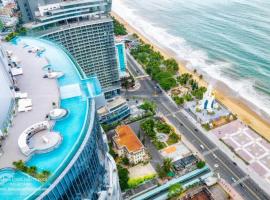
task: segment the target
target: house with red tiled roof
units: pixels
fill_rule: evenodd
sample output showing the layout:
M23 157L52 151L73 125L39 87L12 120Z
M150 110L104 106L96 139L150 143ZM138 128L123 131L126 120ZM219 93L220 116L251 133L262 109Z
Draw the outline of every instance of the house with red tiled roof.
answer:
M115 132L116 133L114 137L113 138L113 142L114 146L116 149L119 156L128 158L130 163L135 164L144 161L147 157L145 150L145 148L132 129L127 125L121 125L116 127Z

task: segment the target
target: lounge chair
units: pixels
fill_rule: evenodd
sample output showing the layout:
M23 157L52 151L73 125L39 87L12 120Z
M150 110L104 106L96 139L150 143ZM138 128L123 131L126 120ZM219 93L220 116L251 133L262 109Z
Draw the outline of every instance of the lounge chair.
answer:
M18 107L18 112L27 112L32 110L32 107Z

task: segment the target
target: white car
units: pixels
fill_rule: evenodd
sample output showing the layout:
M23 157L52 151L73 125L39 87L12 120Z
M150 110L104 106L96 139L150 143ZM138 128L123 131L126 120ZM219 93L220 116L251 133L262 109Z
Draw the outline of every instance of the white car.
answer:
M231 177L231 179L235 184L236 180L234 177Z

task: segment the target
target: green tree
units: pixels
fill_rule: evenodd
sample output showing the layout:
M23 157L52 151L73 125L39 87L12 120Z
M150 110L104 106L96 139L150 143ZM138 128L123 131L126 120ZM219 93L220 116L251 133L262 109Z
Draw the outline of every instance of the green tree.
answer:
M36 176L37 172L37 167L35 166L30 166L27 171L27 173L31 175L32 176Z
M139 106L141 107L140 108L146 111L151 111L149 112L155 113L156 109L156 107L157 107L155 103L150 101L145 100L143 104Z
M168 124L164 123L158 121L155 126L158 132L169 134L171 130L171 128Z
M144 121L140 124L141 129L146 133L144 134L147 134L151 139L155 139L156 137L156 132L154 130L155 123L153 119L148 119Z
M51 172L50 174L50 171L46 170L44 170L43 169L42 174L47 177L50 176Z
M201 161L197 162L197 166L196 164L197 168L199 168L200 169L204 167L205 166L205 162L204 161Z
M114 30L115 35L126 35L127 33L127 31L124 25L122 24L113 17L111 18L113 18Z
M158 80L156 79L157 73L158 75L161 71L161 70L159 66L154 66L149 64L149 65L146 66L146 71L154 80Z
M168 77L170 78L164 78L159 81L160 86L165 90L167 91L168 90L176 86L177 86L177 82L176 81L173 77Z
M129 174L128 170L120 165L117 165L119 180L120 186L122 190L123 191L129 188L128 183L129 178Z
M41 173L36 176L36 178L38 178L41 182L45 182L47 180L51 173L49 173L51 172L47 170L43 170Z
M158 151L159 150L160 150L166 147L166 144L162 142L155 138L154 137L154 141L153 139L152 142Z
M183 97L175 96L173 96L173 99L177 105L183 105L185 101Z
M2 31L4 27L4 22L3 24L2 20L0 20L0 31Z
M169 143L169 145L177 143L180 139L180 136L174 132L172 132L169 136L169 138L167 142L168 145Z
M176 197L183 193L184 190L180 183L175 183L177 184L174 184L169 187L169 191L168 196L169 198Z
M170 172L172 168L173 164L172 163L172 159L170 158L165 158L163 161L163 168L166 174Z
M129 159L127 157L123 157L122 160L123 164L125 165L129 165Z
M133 33L132 36L137 39L140 37L135 33Z
M176 73L179 69L178 62L177 64L176 60L171 58L172 59L168 59L163 62L163 63L166 67L167 71L174 73Z
M118 154L116 153L115 152L113 149L112 143L109 143L109 152L111 156L115 159L117 158Z
M148 62L148 54L143 52L138 54L137 54L136 58L139 62L141 64L146 65Z
M184 101L192 101L193 99L191 95L189 94L187 94L182 97L186 100Z
M167 71L161 71L160 73L156 74L155 79L158 80L170 78L172 77L172 73Z
M14 161L13 164L17 170L22 170L20 171L26 172L27 171L27 167L26 167L24 162L21 160L17 161Z
M157 173L160 178L162 178L166 177L167 174L166 173L163 168L159 163L157 166Z
M199 100L203 99L203 97L204 93L208 90L204 87L200 87L196 89L191 92L191 93L195 98Z

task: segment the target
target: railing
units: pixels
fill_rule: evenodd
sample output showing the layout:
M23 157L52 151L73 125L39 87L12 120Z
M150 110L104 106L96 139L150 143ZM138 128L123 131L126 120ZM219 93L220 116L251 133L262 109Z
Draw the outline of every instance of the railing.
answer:
M98 14L103 14L103 16L97 18L93 17L88 20L82 21L78 21L73 23L69 23L65 25L58 25L57 22L51 22L51 27L48 27L47 30L44 26L44 29L41 29L42 26L39 27L39 29L35 29L35 27L25 27L30 30L27 33L28 36L34 36L36 37L45 36L52 33L62 31L66 29L80 27L98 23L104 21L104 19L108 19L108 21L111 21L111 18L107 17L109 16L102 13L95 13ZM40 25L42 25L41 23Z
M92 129L92 126L90 126L90 122L93 122L89 119L92 118L93 103L92 99L88 99L87 108L88 106L88 111L85 118L82 130L80 134L80 138L78 139L76 143L70 151L71 153L69 154L58 168L55 174L48 179L46 183L39 188L36 192L30 195L25 199L34 199L41 198L38 196L43 195L44 198L57 184L53 182L55 182L57 178L61 178L61 180L64 176L68 171L66 171L64 175L63 172L64 174L64 170L67 170L67 166L70 165L69 170L73 165L76 161L78 159L74 160L76 154L78 155L77 158L81 152L81 151L77 150L82 146L83 141L86 139L86 135L89 134L90 136L90 129Z

